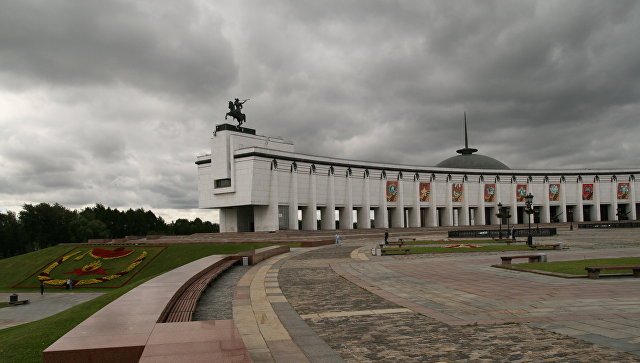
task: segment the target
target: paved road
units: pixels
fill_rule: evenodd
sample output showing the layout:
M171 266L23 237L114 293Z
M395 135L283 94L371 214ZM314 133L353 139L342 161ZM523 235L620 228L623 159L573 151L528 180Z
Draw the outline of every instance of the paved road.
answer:
M104 293L45 293L43 296L38 293L26 293L18 292L19 300L29 299L30 303L21 305L4 307L0 309L0 329L22 324L28 322L39 320L55 314L74 306L92 299ZM9 296L13 293L0 293L0 301L9 301Z

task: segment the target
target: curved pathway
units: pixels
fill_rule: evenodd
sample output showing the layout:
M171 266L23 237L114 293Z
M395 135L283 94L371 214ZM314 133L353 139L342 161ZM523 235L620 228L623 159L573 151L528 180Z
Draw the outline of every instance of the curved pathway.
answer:
M377 240L348 241L341 247L332 246L310 249L295 249L289 254L278 256L253 267L243 276L236 288L233 305L234 320L255 362L421 361L516 361L520 362L585 361L640 362L640 279L626 278L592 280L582 279L565 279L492 268L491 264L499 263L499 253L395 256L375 257L368 253ZM546 251L551 261L606 256L640 255L640 248L633 248L631 243L610 248L601 245L585 247L577 246L568 251ZM584 232L589 239L593 232Z
M599 361L637 361L639 357L525 324L504 324L521 321L537 321L545 324L582 321L586 325L595 321L634 319L638 320L637 305L640 289L629 290L627 284L637 285L637 279L630 278L592 288L586 286L591 280L565 280L539 275L525 274L487 267L498 260L497 255L475 257L458 255L439 258L372 258L369 263L355 262L349 258L356 246L312 251L290 259L283 264L279 276L280 287L291 305L322 338L347 361L379 361L392 360L415 361L491 360L522 361L594 360ZM623 350L632 351L640 346L631 342ZM632 325L621 326L631 338ZM591 330L603 332L603 327L593 324ZM618 250L612 254L626 253L630 250ZM584 296L593 296L594 300L584 301ZM553 314L563 315L554 319Z

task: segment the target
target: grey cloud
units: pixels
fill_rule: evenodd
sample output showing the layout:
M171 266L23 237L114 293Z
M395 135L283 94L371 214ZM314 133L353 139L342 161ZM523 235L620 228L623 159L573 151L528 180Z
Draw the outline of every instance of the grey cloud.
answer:
M174 97L190 97L200 100L210 98L229 86L237 74L229 43L220 33L220 18L215 14L201 14L198 7L188 2L180 3L151 1L131 3L124 1L58 1L53 4L27 0L3 3L0 7L0 66L2 71L57 86L114 85L123 84Z
M568 168L637 167L640 87L640 6L634 1L436 1L422 2L355 1L137 2L44 2L28 1L0 3L0 165L12 171L0 176L0 205L22 200L55 201L79 206L98 202L117 207L147 206L165 210L197 207L195 155L208 151L209 136L214 125L223 122L229 98L252 98L245 106L249 126L264 135L279 136L294 141L299 152L362 160L433 166L463 146L462 116L467 111L471 146L516 168ZM11 108L7 94L31 106L29 110Z

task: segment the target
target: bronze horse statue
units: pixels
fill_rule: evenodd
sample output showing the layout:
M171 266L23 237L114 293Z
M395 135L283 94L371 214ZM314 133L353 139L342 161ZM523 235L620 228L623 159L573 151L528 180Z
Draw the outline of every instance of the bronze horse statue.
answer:
M241 105L245 102L239 103L238 107L235 106L233 101L229 101L229 106L228 106L230 111L225 115L225 121L229 115L230 116L235 119L238 123L238 127L242 127L241 126L245 121L246 123L246 116L241 111L242 106Z

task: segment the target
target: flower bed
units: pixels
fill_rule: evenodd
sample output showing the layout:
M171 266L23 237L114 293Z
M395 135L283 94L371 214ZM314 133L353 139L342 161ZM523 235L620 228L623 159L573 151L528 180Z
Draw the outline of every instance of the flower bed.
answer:
M53 261L13 287L18 288L38 288L41 282L48 287L66 288L69 280L75 289L84 287L99 288L106 287L111 288L120 287L141 270L162 251L169 247L165 246L112 246L108 248L88 247L84 246L74 248L59 258Z

